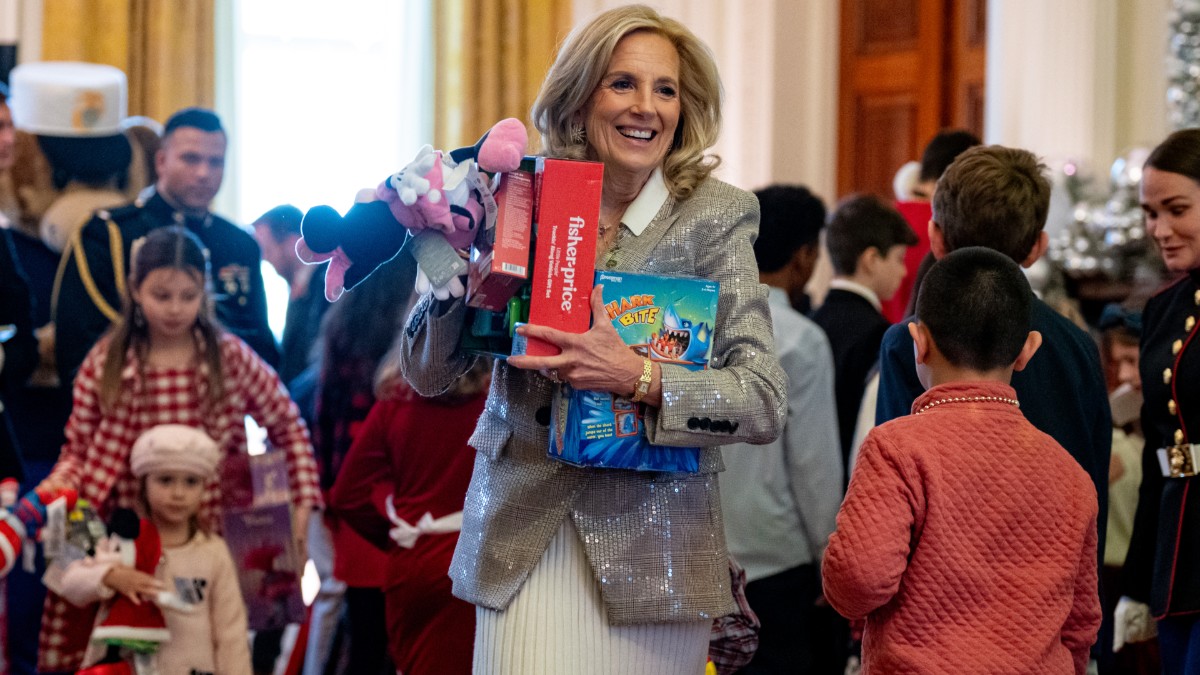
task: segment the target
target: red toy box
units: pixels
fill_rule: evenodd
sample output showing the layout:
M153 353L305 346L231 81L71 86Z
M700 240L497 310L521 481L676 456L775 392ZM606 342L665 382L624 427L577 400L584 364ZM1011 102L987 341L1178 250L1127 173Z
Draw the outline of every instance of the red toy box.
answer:
M535 175L536 206L535 210L536 238L531 295L528 322L576 333L586 332L591 321L590 296L593 284L603 173L602 163L544 158L538 158ZM538 356L559 354L558 348L541 340L531 339L526 342L525 353Z
M523 162L520 170L501 175L499 188L496 193L497 214L494 226L481 233L471 248L467 294L468 306L499 312L505 311L509 301L530 277L530 252L534 202L533 162L531 158Z

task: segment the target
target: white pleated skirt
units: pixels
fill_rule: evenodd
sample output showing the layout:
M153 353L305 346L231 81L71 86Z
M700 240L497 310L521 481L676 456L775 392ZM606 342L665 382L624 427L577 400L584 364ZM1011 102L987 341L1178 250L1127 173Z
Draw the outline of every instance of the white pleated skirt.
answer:
M477 675L658 675L703 675L706 663L711 621L648 624L614 627L608 624L598 584L593 575L579 537L568 519L559 529L537 566L505 611L477 607L473 673Z

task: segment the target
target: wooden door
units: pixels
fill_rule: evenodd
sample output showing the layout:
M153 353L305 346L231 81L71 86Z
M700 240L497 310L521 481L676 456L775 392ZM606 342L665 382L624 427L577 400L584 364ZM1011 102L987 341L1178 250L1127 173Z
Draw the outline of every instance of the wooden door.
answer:
M918 159L925 143L942 128L955 126L982 133L986 0L841 0L841 35L839 76L838 195L866 191L889 199L893 197L892 180L897 169L909 160Z
M968 129L979 137L983 137L987 0L952 0L948 3L949 18L946 66L944 126Z

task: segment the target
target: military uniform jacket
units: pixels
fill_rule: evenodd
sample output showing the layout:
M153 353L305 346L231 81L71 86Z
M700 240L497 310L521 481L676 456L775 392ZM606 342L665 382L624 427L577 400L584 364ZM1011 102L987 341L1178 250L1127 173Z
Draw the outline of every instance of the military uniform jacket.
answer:
M450 571L454 595L481 606L501 610L512 600L566 517L580 537L612 624L705 620L734 611L716 472L723 469L718 445L742 441L765 443L779 436L785 411L786 379L775 357L766 286L759 284L752 243L757 235L758 205L753 195L708 178L684 202L668 198L639 237L622 227L617 244L600 263L599 268L709 278L721 283L710 369L693 373L672 365L662 365L662 408L646 407L647 436L653 444L703 447L698 474L659 473L574 467L547 457L550 409L554 385L536 372L518 370L498 361L487 401L469 445L478 450L465 504L461 534ZM442 391L470 366L472 357L457 350L465 310L461 300L439 304L427 295L414 309L403 336L402 368L415 389L426 396Z
M1194 270L1150 299L1144 311L1140 366L1144 400L1141 418L1146 443L1143 454L1143 478L1130 546L1125 566L1126 593L1133 598L1149 604L1157 617L1197 613L1200 609L1200 478L1164 478L1157 451L1168 445L1200 442L1200 346L1196 339L1200 325L1200 271Z
M158 226L183 225L196 235L208 250L216 302L216 314L223 326L243 340L272 367L278 367L279 353L268 324L259 248L251 236L225 219L211 214L204 218L185 217L157 193L147 199L109 211L99 211L82 229L71 245L79 247L79 253L67 252L54 318L56 325L56 355L58 371L64 382L70 381L90 348L109 326L112 318L106 311L120 312L122 302L116 278L118 274L128 275L131 243ZM91 297L90 284L103 299L107 307L103 307ZM118 227L119 241L110 235L110 223ZM114 245L121 245L121 261L115 261ZM80 256L86 261L86 270L81 275Z

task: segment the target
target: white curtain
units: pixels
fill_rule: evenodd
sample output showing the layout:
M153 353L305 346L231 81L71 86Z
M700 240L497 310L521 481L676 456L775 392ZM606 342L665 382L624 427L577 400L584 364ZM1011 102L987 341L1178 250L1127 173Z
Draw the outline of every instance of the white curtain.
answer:
M1081 162L1103 176L1112 160L1134 146L1153 146L1167 134L1166 72L1168 0L990 0L988 11L988 27L985 141L1030 149L1053 165L1069 159Z

